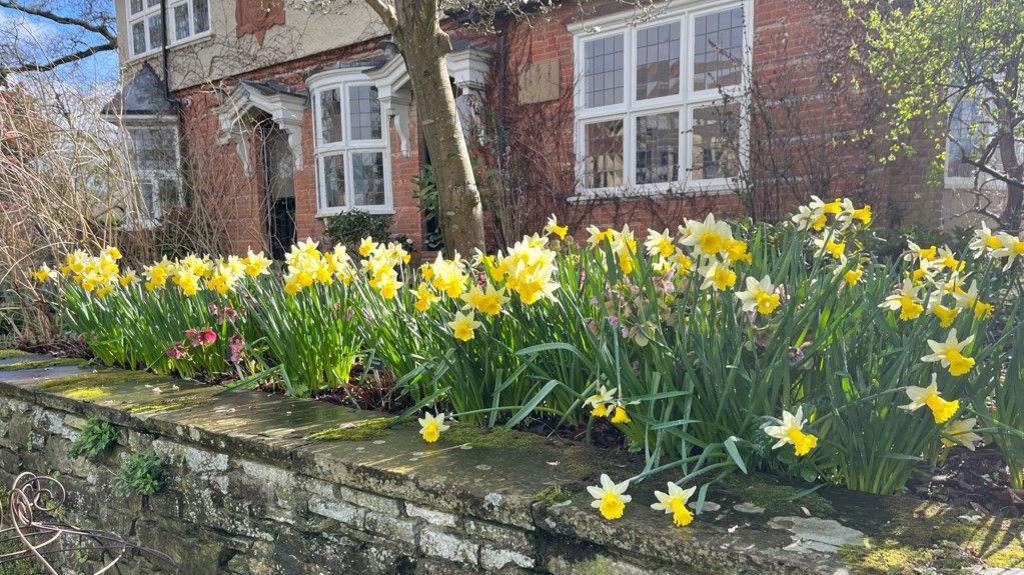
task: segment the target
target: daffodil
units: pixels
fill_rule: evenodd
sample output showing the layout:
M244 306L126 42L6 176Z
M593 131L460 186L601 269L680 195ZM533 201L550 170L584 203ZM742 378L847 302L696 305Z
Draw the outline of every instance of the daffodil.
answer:
M421 428L420 433L423 439L429 443L435 443L439 438L441 433L450 429L450 426L445 424L445 413L430 414L429 412L424 414L424 417L418 420Z
M136 274L134 270L128 269L118 277L118 282L122 287L126 287L130 285L134 284L140 281Z
M962 341L957 340L957 332L955 328L950 330L945 341L941 342L929 339L927 343L933 352L920 359L925 362L939 362L944 367L948 368L950 375L959 376L968 373L974 365L974 359L963 355L963 351L974 339L973 335L969 336Z
M975 259L979 259L984 255L990 255L996 250L1003 248L1002 241L992 231L988 226L986 222L982 221L980 229L974 230L974 237L970 243L969 248L972 252Z
M797 212L791 217L791 221L796 225L799 230L808 230L821 231L827 223L826 216L820 207L814 208L813 207L800 205Z
M359 255L363 257L367 257L375 250L377 246L376 242L373 241L372 237L367 236L362 239L358 247L358 251Z
M614 407L610 421L613 423L617 423L621 424L630 423L631 421L627 411L623 405L619 404Z
M776 449L788 444L793 444L795 456L804 456L817 446L817 437L809 433L805 433L803 429L807 422L803 415L802 406L797 409L795 415L783 409L781 420L776 419L777 425L771 425L764 427L764 432L769 436L778 440L772 447Z
M906 393L911 400L910 404L900 406L900 408L909 411L914 411L926 405L932 412L935 423L941 424L952 418L959 409L959 400L950 401L943 399L937 389L937 376L932 373L932 382L926 389L918 386L907 386Z
M951 447L956 444L960 444L973 452L976 448L976 443L980 442L984 439L974 431L977 422L975 418L966 418L954 422L947 425L943 432L941 439L942 444L947 447Z
M447 325L452 329L454 337L462 341L468 341L474 339L474 331L482 325L479 321L476 321L473 313L471 311L468 315L461 312L456 312L454 319Z
M863 275L863 269L857 267L847 270L843 275L843 281L848 285L852 287L857 285L860 281Z
M597 389L595 393L588 397L584 402L584 407L591 406L591 415L595 417L602 417L608 414L608 405L613 403L616 393L614 389L607 389L604 385L600 385Z
M846 246L845 242L836 242L834 239L834 233L830 231L820 238L816 238L812 241L817 248L817 255L827 254L834 259L842 262L845 261L845 252Z
M435 301L439 299L430 289L429 285L425 282L421 282L413 293L417 299L414 305L415 309L421 312L426 312Z
M625 505L631 501L631 496L625 493L629 486L629 480L618 483L613 482L607 474L601 474L600 479L600 486L587 486L588 493L595 499L591 502L592 507L598 509L603 517L609 521L623 517Z
M1005 232L1000 232L997 237L1002 246L992 251L992 256L998 258L1005 258L1006 260L1003 269L1004 271L1009 269L1017 258L1024 256L1024 239Z
M254 253L250 247L247 254L241 261L244 267L245 274L251 277L255 277L266 274L272 262L264 256L263 252Z
M756 309L758 313L765 315L771 314L780 304L780 295L775 292L775 287L771 282L770 277L766 275L760 280L748 276L745 281L747 289L736 293L737 298L741 301L743 311L750 312Z
M493 285L488 284L484 290L479 287L474 285L467 293L461 296L464 301L473 309L482 313L493 316L500 313L504 304L508 302L509 298L505 294L505 288L495 289Z
M728 240L732 240L732 233L727 223L716 221L713 214L709 213L702 222L691 220L686 220L685 228L686 234L681 243L692 247L696 255L710 258L726 250Z
M973 281L966 292L957 286L953 287L952 295L957 301L958 305L966 309L970 309L976 317L982 318L986 318L990 316L994 307L990 304L982 301L979 296L977 281Z
M553 213L548 219L544 231L549 234L555 235L560 239L564 239L568 232L568 227L563 225L559 225L557 218Z
M746 242L738 239L730 239L725 242L725 250L726 256L729 262L735 262L742 261L746 263L752 263L752 255L747 251L748 247Z
M54 270L50 269L48 265L44 263L42 266L32 272L32 276L37 282L42 283L48 281L57 279L59 276Z
M667 229L662 232L658 232L654 230L648 230L644 244L650 256L658 256L662 258L667 258L675 252L676 248L674 239L669 234Z
M923 260L928 261L936 259L938 254L938 249L934 245L924 248L912 241L907 241L908 247L903 257L905 261L911 262L917 260Z
M939 263L948 270L958 272L963 270L966 264L965 261L957 259L951 249L946 246L944 246L938 250L937 261Z
M930 312L939 319L940 326L946 328L950 327L960 312L960 308L956 307L948 307L940 303L933 303L930 307Z
M723 291L730 288L735 284L736 278L736 273L724 265L717 261L712 261L711 263L701 268L700 272L704 279L700 289L707 289L711 287L718 291Z
M688 525L693 522L693 514L687 507L688 501L696 491L696 487L692 487L685 489L674 483L668 481L667 486L667 492L655 491L654 494L657 501L651 505L651 509L658 511L662 511L673 516L673 522L680 527Z
M917 318L924 311L924 307L917 296L921 286L915 286L912 280L908 278L904 280L901 290L887 297L878 307L885 308L895 311L900 311L900 319L907 320L911 320Z

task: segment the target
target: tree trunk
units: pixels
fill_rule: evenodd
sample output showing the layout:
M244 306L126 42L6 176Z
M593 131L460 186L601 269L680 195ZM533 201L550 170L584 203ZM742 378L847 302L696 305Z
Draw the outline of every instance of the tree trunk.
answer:
M451 50L450 38L439 26L437 0L397 0L395 4L396 23L393 31L396 43L404 56L411 83L420 124L437 180L440 227L446 250L449 254L456 251L466 257L476 249L485 249L480 195L475 180L452 91L445 57Z

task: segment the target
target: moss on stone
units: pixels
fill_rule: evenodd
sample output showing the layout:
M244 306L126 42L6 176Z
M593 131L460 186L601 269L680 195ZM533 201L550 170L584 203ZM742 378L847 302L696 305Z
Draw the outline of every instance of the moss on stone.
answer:
M11 349L0 349L0 360L8 359L18 357L24 357L30 355L29 353L21 350Z
M392 425L397 421L398 417L381 417L357 421L346 424L342 427L332 428L309 434L306 438L310 440L329 441L365 441L379 438L385 435Z
M722 481L718 487L729 496L743 502L763 508L768 515L802 515L802 508L806 508L813 516L827 517L834 513L833 505L826 499L817 493L800 495L807 490L780 482L773 478L761 475L747 476L734 474Z
M91 387L82 387L66 391L64 395L69 398L86 402L94 402L109 396L109 392L102 388L93 386Z
M65 394L73 390L85 387L107 387L119 384L134 382L155 382L165 383L169 381L165 378L142 372L119 370L83 371L46 379L39 384L37 389L61 394Z
M480 448L501 449L515 451L534 449L544 441L540 436L508 429L503 427L489 428L482 428L467 424L459 424L451 426L451 429L441 435L440 441L449 444L467 444Z
M974 521L961 518L964 511L939 504L896 498L887 505L875 508L876 515L886 519L877 525L863 547L843 547L840 552L845 563L860 572L876 574L905 573L921 570L937 570L941 572L956 572L977 565L1000 568L1024 568L1024 543L1019 536L1024 525L1021 521L997 516L983 516Z
M86 365L88 361L76 358L48 358L50 359L16 361L16 362L0 365L0 371L14 371L49 368L56 367L75 366L80 367Z
M188 409L202 405L208 397L201 395L191 394L193 395L181 395L173 397L162 398L133 405L124 408L127 412L134 415L158 413Z
M533 495L533 499L538 502L552 504L562 503L570 500L571 496L562 486L556 485L551 485Z

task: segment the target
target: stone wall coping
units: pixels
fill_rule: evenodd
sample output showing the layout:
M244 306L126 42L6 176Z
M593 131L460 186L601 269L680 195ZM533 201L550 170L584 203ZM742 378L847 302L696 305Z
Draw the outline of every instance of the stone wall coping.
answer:
M584 486L597 484L601 472L620 480L635 473L639 466L629 456L581 444L511 431L486 432L458 423L435 444L423 443L414 420L359 439L325 440L308 438L316 432L344 429L384 415L255 391L233 390L139 372L68 365L41 366L31 357L0 359L0 396L80 417L97 416L125 428L233 458L284 468L305 477L405 502L407 513L441 526L453 522L506 525L537 534L538 540L567 538L606 548L628 557L655 558L665 565L688 572L726 574L738 573L837 574L846 572L841 547L861 545L896 515L878 510L905 509L908 516L956 517L957 510L908 498L874 498L834 488L820 489L812 496L828 513L800 500L775 502L787 509L763 509L764 501L747 500L742 489L709 494L712 505L687 528L673 527L670 517L650 509L654 489L664 490L664 479L631 486L633 501L620 521L604 521L592 507Z

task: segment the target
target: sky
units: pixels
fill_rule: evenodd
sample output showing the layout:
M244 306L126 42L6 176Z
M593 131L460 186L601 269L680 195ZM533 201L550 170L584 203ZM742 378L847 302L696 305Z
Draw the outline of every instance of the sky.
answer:
M42 48L57 39L64 40L77 39L82 42L80 46L104 43L103 37L82 30L76 27L57 24L42 17L29 15L9 8L0 8L0 29L8 29L16 27L27 51L40 61L53 56ZM85 89L111 89L117 84L119 67L116 49L99 53L76 64L69 64L58 69L58 73L62 80ZM74 15L77 0L22 0L26 4L37 5L45 1L56 13ZM114 14L114 0L98 0L97 6Z

